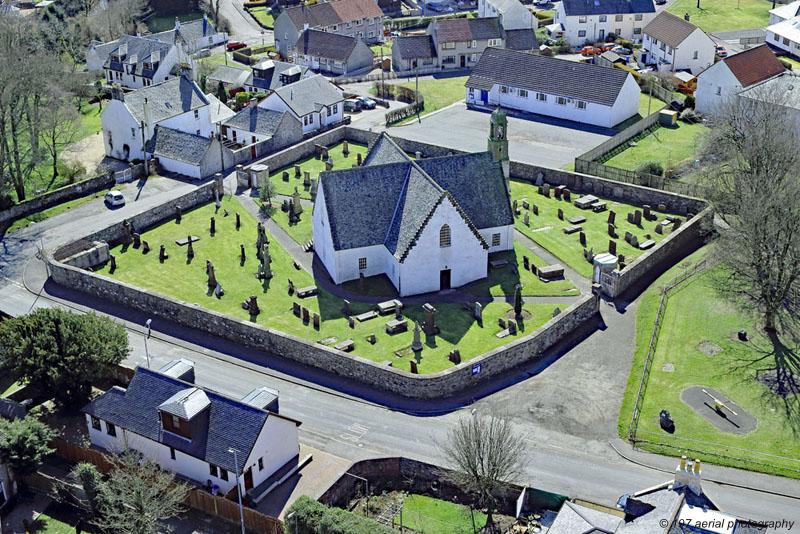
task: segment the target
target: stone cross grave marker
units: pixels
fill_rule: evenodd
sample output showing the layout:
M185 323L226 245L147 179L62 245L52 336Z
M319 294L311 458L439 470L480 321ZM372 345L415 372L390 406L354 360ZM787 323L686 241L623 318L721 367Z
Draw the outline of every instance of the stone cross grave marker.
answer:
M423 346L421 342L421 331L420 327L419 322L415 322L415 327L413 333L413 341L411 346L412 352L418 353L423 350Z

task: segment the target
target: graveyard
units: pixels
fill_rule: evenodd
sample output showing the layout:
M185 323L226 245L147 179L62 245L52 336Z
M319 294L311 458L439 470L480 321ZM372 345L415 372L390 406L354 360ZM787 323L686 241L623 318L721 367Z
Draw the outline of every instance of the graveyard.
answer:
M665 224L668 219L679 221L677 226L686 221L685 217L668 216L652 205L649 218L642 208L610 199L597 198L597 202L605 204L599 207L583 209L574 204L580 195L571 194L568 199L547 186L547 195L540 194L537 186L529 182L511 179L510 186L512 201L516 201L518 213L515 217L515 228L520 232L544 248L582 276L591 278L593 266L584 255L590 252L597 254L605 252L624 256L624 263L629 263L664 239L676 227L676 223ZM615 251L609 249L611 240L614 244ZM639 224L635 224L638 211ZM614 225L612 237L610 223Z
M773 340L761 329L761 318L744 312L734 304L721 298L714 288L714 277L720 274L720 267L711 267L688 279L669 294L646 388L637 430L637 438L650 441L640 442L639 447L659 454L678 455L688 448L706 449L750 460L755 463L736 461L720 456L695 456L718 464L757 470L798 478L800 466L800 446L796 434L800 413L800 377L791 373L791 360L796 357L800 339L795 331L786 328ZM620 435L626 437L661 294L661 286L706 254L702 249L668 271L644 294L638 310L635 357L619 422ZM671 433L661 427L660 410L667 410L675 423ZM741 341L739 330L746 331L746 341Z
M307 272L297 268L291 256L266 231L269 278L257 279L261 263L257 257L257 222L237 199L225 196L218 211L213 202L181 214L179 223L175 217L143 232L133 244L112 246L113 260L95 270L99 274L212 310L344 350L377 362L389 361L394 367L410 371L412 358L418 374L433 373L452 367L458 361L450 352L458 349L458 359L466 361L533 331L552 318L556 304L543 302L524 303L521 317L516 319L513 308L513 291L505 298L482 303L479 321L473 303L432 302L437 333L431 336L421 333L422 350L416 353L411 349L414 338L414 324L426 325L427 316L420 301L380 316L376 299L351 299L347 302L329 292ZM374 293L372 280L367 280L360 289L357 281L346 288L368 295ZM256 296L257 313L242 306L251 302L250 296ZM386 324L397 319L396 333L388 334ZM188 244L178 245L177 241L185 242L190 236L193 256L188 256ZM499 282L504 291L509 282L507 278ZM167 257L162 259L161 244ZM242 244L246 255L242 262ZM237 229L237 212L241 223ZM214 217L214 234L210 229Z

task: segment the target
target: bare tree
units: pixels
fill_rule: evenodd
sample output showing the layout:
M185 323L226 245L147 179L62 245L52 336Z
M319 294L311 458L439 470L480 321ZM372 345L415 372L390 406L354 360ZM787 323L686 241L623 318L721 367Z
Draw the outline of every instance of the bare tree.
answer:
M97 4L89 18L89 22L92 32L102 40L106 42L117 39L120 34L126 34L135 35L137 30L142 30L143 26L140 21L143 12L146 6L146 0L107 0Z
M712 162L705 175L709 197L722 223L716 243L716 252L724 267L720 272L717 287L738 304L761 313L766 331L775 332L791 290L800 277L800 200L800 132L796 110L788 106L788 101L800 88L791 86L793 80L787 77L785 86L748 92L749 97L734 97L713 120L712 127L702 146L707 160Z
M497 510L498 495L508 484L521 476L525 467L524 452L526 447L523 437L514 431L510 417L506 415L475 415L462 418L448 433L448 437L445 443L439 446L441 450L455 467L454 471L445 473L444 477L463 490L475 496L477 506L487 509L486 531L492 532L494 527L491 515Z
M63 149L71 145L79 139L84 130L80 121L80 117L74 106L68 103L67 99L55 97L43 115L40 126L41 130L41 141L52 162L52 176L54 181L58 175L57 165L59 157Z

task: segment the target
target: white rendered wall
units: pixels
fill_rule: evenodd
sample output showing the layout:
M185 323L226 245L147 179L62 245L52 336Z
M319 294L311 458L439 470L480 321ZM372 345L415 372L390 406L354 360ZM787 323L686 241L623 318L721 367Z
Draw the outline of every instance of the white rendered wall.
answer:
M506 225L508 226L493 227L479 230L479 232L486 242L486 243L490 245L489 253L512 250L514 246L514 225ZM495 234L500 234L500 245L492 247L492 236Z
M655 17L656 13L642 13L642 20L635 20L636 14L623 14L620 22L616 22L616 15L612 14L606 15L606 22L600 22L600 15L587 15L585 24L578 21L582 18L578 16L566 16L563 4L559 2L553 23L561 23L564 28L564 37L571 46L581 46L588 42L594 43L600 39L600 30L604 30L603 40L607 40L608 33L615 33L620 30L619 34L622 38L635 41L643 39L643 33L635 34L633 29L638 28L643 29ZM586 32L585 36L578 36L581 30Z
M283 418L270 415L267 419L255 443L249 458L245 459L239 458L240 461L244 461L242 472L243 474L249 466L252 470L254 488L260 484L290 460L299 454L298 428L296 423ZM258 458L263 458L263 470L259 470L258 463ZM244 493L244 480L240 480L241 486Z
M720 61L699 75L697 86L695 93L697 111L704 114L711 113L716 110L718 106L726 101L742 90L742 86L730 70L724 61Z
M128 159L143 158L142 146L142 136L140 126L133 117L123 102L118 100L111 100L106 106L101 115L101 121L106 156L124 160L123 147L126 143L130 148ZM108 142L113 141L113 148ZM134 131L132 135L131 131L132 127Z

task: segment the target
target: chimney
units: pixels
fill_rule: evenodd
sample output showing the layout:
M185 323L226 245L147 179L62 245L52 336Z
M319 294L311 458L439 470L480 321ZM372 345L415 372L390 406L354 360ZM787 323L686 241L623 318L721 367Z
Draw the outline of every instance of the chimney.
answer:
M257 105L258 101L258 99L254 97L250 99L249 102L250 107L254 107Z
M124 101L124 93L121 88L120 84L116 83L112 85L111 94L113 100L117 100L125 102Z
M150 58L150 62L153 64L153 68L155 68L155 64L160 62L160 50L157 50L153 51Z
M127 43L123 43L119 45L118 52L118 57L119 55L120 62L124 61L127 55L128 49Z
M702 495L701 478L701 471L700 460L696 460L687 462L686 456L682 456L678 467L675 472L675 476L673 485L673 489L687 488L697 495Z
M185 63L181 63L181 76L185 77L189 80L193 79L192 78L192 68L188 63L184 62Z
M305 22L303 25L303 30L306 31L309 29L309 25L308 22Z

